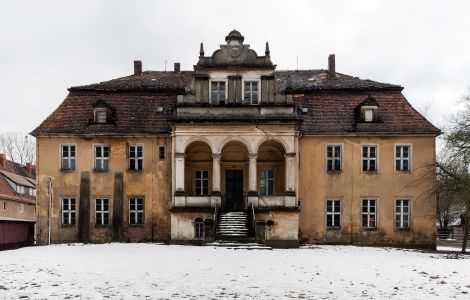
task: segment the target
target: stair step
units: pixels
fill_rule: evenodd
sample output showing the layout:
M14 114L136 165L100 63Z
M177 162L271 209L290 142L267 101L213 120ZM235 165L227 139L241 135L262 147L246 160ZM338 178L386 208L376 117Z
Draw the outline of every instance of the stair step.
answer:
M246 250L272 250L272 248L268 246L254 242L229 241L225 241L217 240L216 241L206 244L206 246L221 247L219 248L239 250L237 249Z

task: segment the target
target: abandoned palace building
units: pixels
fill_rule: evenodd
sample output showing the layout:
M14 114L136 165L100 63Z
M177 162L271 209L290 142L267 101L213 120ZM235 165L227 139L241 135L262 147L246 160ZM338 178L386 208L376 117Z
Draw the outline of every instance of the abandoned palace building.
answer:
M271 60L268 43L262 56L245 44L243 35L234 30L225 37L226 43L207 57L201 43L199 58L192 71L183 71L176 62L173 71L143 71L141 61L134 61L134 75L94 84L69 88L69 94L56 110L31 133L37 138L38 244L74 242L126 242L155 241L202 244L217 240L254 240L274 247L297 247L300 242L369 244L376 245L407 245L431 247L435 244L435 200L426 193L433 185L432 180L415 184L431 169L423 167L435 161L435 137L441 132L415 110L401 93L402 86L371 81L335 72L335 55L330 55L327 70L279 71Z

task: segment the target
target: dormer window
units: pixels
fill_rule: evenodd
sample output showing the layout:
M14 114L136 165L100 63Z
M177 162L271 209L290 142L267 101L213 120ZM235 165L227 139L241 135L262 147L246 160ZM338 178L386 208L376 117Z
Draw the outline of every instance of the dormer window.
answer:
M113 124L114 122L115 114L115 110L107 103L104 100L98 99L93 106L93 117L89 119L89 124Z
M355 109L356 118L356 122L361 123L363 122L368 123L374 123L381 122L380 117L378 113L378 107L380 106L376 99L374 99L370 94L366 99L361 102Z
M226 86L225 81L211 81L211 101L212 105L225 105L226 95Z
M375 117L374 119L375 113L375 109L370 107L365 107L363 108L364 120L366 122L370 122L374 121Z
M95 111L95 123L102 124L106 124L107 118L107 109L105 108L96 108Z

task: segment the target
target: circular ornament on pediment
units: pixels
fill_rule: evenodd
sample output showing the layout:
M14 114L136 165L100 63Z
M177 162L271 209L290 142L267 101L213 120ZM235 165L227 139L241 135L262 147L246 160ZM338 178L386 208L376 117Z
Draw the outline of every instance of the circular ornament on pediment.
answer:
M230 55L235 58L239 56L241 51L240 51L239 47L232 47L230 50Z

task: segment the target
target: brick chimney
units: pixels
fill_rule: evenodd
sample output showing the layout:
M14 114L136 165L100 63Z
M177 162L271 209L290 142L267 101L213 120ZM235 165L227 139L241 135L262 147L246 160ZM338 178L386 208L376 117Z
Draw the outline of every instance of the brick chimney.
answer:
M328 76L330 77L334 77L336 76L335 65L335 54L330 54L328 58Z
M33 166L31 162L27 162L25 167L26 171L31 175L32 175L32 172Z
M180 73L180 63L176 62L174 64L174 72L176 73Z
M135 60L134 63L134 75L141 75L142 73L142 61L138 60Z
M4 153L0 153L0 166L4 166L6 158L5 154Z

